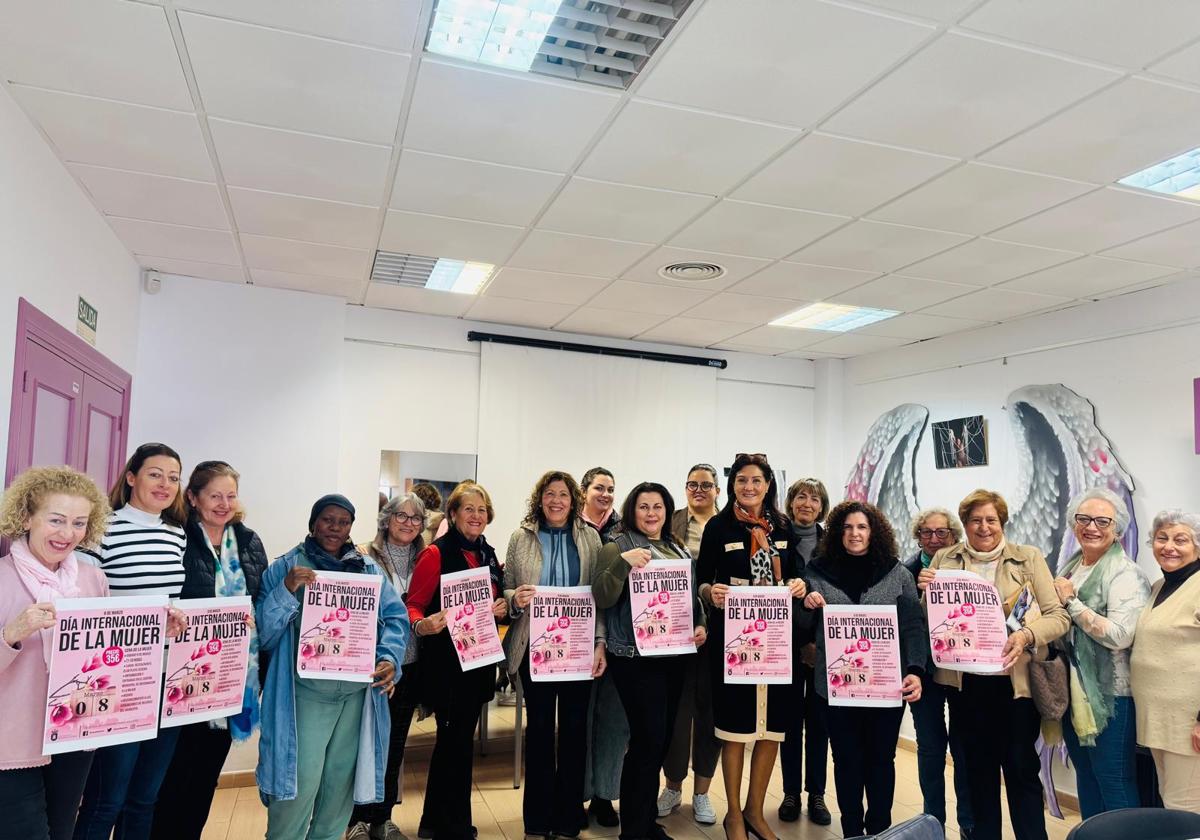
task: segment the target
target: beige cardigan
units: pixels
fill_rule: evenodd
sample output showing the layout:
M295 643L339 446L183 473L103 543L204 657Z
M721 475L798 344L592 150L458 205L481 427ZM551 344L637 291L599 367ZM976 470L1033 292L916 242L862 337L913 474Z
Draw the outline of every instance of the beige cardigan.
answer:
M1192 576L1156 609L1153 604L1164 583L1161 579L1153 585L1149 600L1138 621L1131 658L1131 682L1136 714L1137 742L1145 747L1196 757L1190 737L1200 709L1200 621L1200 573Z
M504 598L508 602L509 614L513 614L515 605L513 600L516 588L522 585L537 585L541 577L542 557L537 523L524 522L510 537L506 553L504 572ZM572 535L580 559L580 575L579 586L591 586L601 545L598 531L576 515L573 519ZM516 674L527 650L529 639L529 621L528 610L513 618L506 637L509 674ZM605 641L604 610L597 610L595 632L597 645Z

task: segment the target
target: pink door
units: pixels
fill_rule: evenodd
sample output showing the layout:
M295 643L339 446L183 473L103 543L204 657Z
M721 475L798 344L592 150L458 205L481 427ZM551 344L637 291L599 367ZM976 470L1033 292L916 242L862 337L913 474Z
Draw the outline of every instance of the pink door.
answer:
M31 339L26 339L25 368L22 385L22 402L15 453L9 454L16 459L14 475L31 466L58 465L76 466L78 460L75 442L78 429L79 403L83 392L84 374L73 365Z
M85 373L81 412L82 450L77 461L78 468L91 477L101 489L107 491L117 477L124 461L123 448L120 444L124 426L123 417L123 393L90 375Z

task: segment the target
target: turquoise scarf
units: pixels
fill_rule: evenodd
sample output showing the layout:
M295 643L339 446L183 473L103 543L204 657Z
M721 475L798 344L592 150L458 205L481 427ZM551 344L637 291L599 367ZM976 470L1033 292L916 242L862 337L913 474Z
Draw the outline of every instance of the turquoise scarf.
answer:
M228 728L234 740L246 740L259 725L260 715L258 658L259 642L256 629L251 627L250 634L248 665L242 712L235 716L210 722L210 726L217 729ZM219 552L205 540L214 557L215 591L216 597L237 597L249 595L233 526L227 526L224 531Z
M1083 746L1094 746L1096 736L1103 732L1114 711L1115 666L1112 652L1091 637L1081 628L1073 624L1070 639L1078 676L1094 721L1095 733L1089 733L1090 726L1076 726L1080 742ZM1102 555L1086 580L1076 593L1078 599L1100 616L1107 615L1108 590L1113 564L1127 561L1121 544L1118 540ZM1068 577L1082 564L1082 551L1074 554L1063 569L1062 575Z

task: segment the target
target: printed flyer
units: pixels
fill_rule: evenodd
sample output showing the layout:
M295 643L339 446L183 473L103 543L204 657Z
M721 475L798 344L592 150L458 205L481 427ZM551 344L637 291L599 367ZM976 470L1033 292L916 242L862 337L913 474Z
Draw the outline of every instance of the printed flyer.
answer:
M535 682L582 680L591 679L595 645L596 606L590 587L544 587L538 586L529 607L530 636L529 649L531 679Z
M251 598L234 597L182 600L176 605L184 614L188 625L182 634L170 639L167 652L166 677L160 723L161 727L180 726L239 714L243 707L250 639L248 620L252 614Z
M792 677L792 598L786 587L731 586L726 597L724 629L725 637L725 684L790 684Z
M831 706L897 707L903 705L897 609L894 605L885 606L827 605L823 609L826 658L828 699Z
M43 739L43 756L151 739L157 734L167 603L165 595L57 600Z
M505 657L492 609L494 599L489 569L481 567L441 575L441 603L446 615L447 625L446 632L450 633L462 670L471 670L503 661Z
M628 578L632 620L635 633L635 643L640 655L647 656L694 653L697 649L692 640L694 634L691 560L654 559L641 569L631 569Z
M947 669L975 673L999 673L1004 671L1002 652L1008 635L1001 600L995 585L970 571L938 570L925 591L931 649L936 666Z
M378 608L382 578L378 575L328 572L317 570L315 581L304 589L296 667L298 676L309 679L341 680L371 683L376 661Z

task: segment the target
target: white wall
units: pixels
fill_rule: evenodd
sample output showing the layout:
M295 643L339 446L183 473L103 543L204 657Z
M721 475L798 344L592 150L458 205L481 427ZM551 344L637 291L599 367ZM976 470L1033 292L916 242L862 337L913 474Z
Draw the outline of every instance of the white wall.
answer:
M0 395L0 440L7 440L10 406L10 388L18 296L24 298L73 333L76 327L77 297L81 295L99 310L97 349L125 370L135 374L138 310L138 266L5 89L0 87L0 240L0 294L5 304L0 309ZM0 471L7 454L0 452ZM135 375L133 389L136 395L139 382Z

